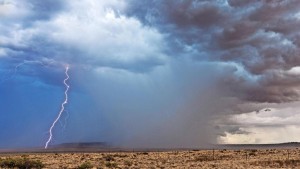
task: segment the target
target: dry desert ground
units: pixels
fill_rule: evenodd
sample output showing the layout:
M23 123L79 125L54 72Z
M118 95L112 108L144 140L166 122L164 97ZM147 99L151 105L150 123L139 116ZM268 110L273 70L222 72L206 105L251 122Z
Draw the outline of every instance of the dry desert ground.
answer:
M117 152L81 153L13 153L4 153L0 154L2 168L6 168L5 167L9 161L25 159L25 161L34 162L38 161L42 164L43 168L49 168L53 169L64 168L133 168L202 168L215 168L226 169L243 168L247 169L252 168L258 169L275 168L300 168L300 149L295 148L293 149L266 149L232 150L223 149L221 150L196 150L182 151L140 152Z

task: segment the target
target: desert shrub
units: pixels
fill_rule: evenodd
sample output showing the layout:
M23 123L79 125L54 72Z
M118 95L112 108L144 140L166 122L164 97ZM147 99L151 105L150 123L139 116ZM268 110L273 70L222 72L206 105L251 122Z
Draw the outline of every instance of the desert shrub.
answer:
M132 166L134 164L130 161L126 160L125 162L124 160L124 164L127 166Z
M298 166L300 164L300 160L296 160L293 159L289 160L283 160L284 165L289 166Z
M30 156L26 154L24 154L20 156L23 158L28 158Z
M16 167L17 163L16 159L13 159L10 158L6 159L3 160L2 158L0 162L0 167L3 168L12 168Z
M252 156L256 156L256 154L252 152L251 152L247 155Z
M233 156L229 154L224 154L226 155L219 155L214 158L210 158L213 160L213 159L218 160L223 160L227 159L228 160L232 159Z
M115 161L114 157L110 155L106 155L108 156L104 156L104 160L107 161Z
M116 154L112 157L120 158L124 158L129 156L125 154L124 154Z
M163 164L167 163L167 160L165 159L161 159L161 163Z
M59 168L62 169L67 169L68 167L63 165L59 165Z
M280 167L280 168L288 166L298 166L300 164L300 160L267 160L263 161L257 161L250 163L253 165L265 166L272 167Z
M77 169L89 169L93 168L93 165L89 162L86 162L82 163L79 167L78 165Z
M211 161L215 161L214 160L212 157L206 156L197 156L199 157L195 157L194 161L199 162Z
M111 168L117 168L118 166L116 163L112 162L106 162L105 165L106 167Z
M247 155L252 156L256 156L256 154L257 150L250 150L249 154Z
M224 153L224 151L223 150L219 150L220 153Z
M28 169L35 168L40 169L44 167L44 165L41 161L37 160L30 160L26 158L9 158L0 161L0 167L3 168L11 168Z

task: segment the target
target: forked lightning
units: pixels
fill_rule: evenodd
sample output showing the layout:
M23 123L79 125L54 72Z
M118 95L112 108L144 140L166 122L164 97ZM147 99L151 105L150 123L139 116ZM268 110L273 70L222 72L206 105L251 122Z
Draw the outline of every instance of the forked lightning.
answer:
M65 100L64 101L61 105L61 110L59 112L57 117L53 122L50 128L49 129L49 137L45 145L45 149L49 148L48 147L50 142L52 141L53 133L52 134L53 129L58 121L59 121L65 109L65 106L68 102L68 91L70 87L67 82L69 78L69 73L68 75L69 68L68 64L65 68L65 73L66 77L63 82L66 88L65 93L64 91L65 96Z

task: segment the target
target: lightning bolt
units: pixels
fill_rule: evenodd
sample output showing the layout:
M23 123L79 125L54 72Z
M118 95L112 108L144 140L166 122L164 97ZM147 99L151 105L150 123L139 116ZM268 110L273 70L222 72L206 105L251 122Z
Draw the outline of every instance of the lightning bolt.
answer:
M65 73L66 77L63 82L66 88L65 93L64 91L65 96L65 100L64 101L61 105L61 110L59 112L57 117L53 122L50 128L49 129L49 137L45 145L45 149L47 149L49 144L52 140L53 135L52 131L56 124L60 119L65 109L65 106L68 102L68 91L70 87L67 82L69 78L68 69L69 71L69 67L68 64L65 68Z

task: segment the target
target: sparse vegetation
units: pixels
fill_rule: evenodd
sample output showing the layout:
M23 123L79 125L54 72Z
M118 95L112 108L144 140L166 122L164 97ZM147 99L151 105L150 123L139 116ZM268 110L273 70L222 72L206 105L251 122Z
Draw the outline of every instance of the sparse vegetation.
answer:
M255 156L257 151L258 150L252 149L251 149L248 155L251 156Z
M143 152L139 154L145 155L148 155L150 153L146 152Z
M124 160L124 165L128 166L132 166L133 164L131 161L127 160L125 162Z
M213 159L213 158L206 156L199 156L197 157L196 157L194 161L199 162L203 162L212 161Z
M93 168L93 165L89 162L86 162L82 163L79 167L78 165L77 169L89 169Z
M119 166L114 162L109 162L111 161L105 163L105 165L106 167L111 168L116 168Z
M121 152L99 153L54 153L36 154L26 153L25 155L19 154L0 154L0 168L19 168L23 169L28 168L68 168L89 169L97 167L97 169L120 168L130 168L134 169L141 168L216 168L250 168L260 169L271 168L300 168L300 151L296 149L258 149L236 150L224 150L213 150L186 151L148 152L147 153L139 152Z
M111 155L106 155L108 156L104 156L104 160L107 161L114 161L115 160L113 156Z
M24 157L22 158L13 158L1 159L0 162L0 167L3 168L14 168L25 169L29 169L33 168L40 169L44 167L44 165L41 161L35 160L30 160Z
M259 161L251 162L252 165L261 166L266 166L274 168L281 167L279 168L286 167L295 167L300 165L300 160L265 160L263 161Z

